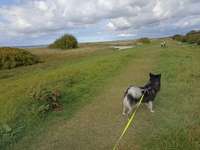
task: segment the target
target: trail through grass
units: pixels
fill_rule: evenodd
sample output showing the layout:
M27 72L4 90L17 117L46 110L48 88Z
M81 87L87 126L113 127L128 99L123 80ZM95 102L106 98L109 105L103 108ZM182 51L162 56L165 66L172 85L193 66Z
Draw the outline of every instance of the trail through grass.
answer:
M124 150L169 150L173 149L188 150L196 150L200 149L200 103L199 99L200 79L200 48L196 46L184 45L180 45L173 41L168 41L168 48L161 49L158 42L121 52L131 58L128 64L124 64L119 74L109 78L109 80L104 80L98 77L97 81L102 81L102 84L92 85L92 89L99 85L102 87L97 88L97 92L90 91L89 96L81 97L81 93L77 98L81 101L88 99L93 99L86 105L80 105L80 107L74 107L78 111L69 119L64 119L67 113L64 113L63 117L57 117L53 115L50 121L43 125L41 129L24 137L21 141L11 147L12 149L19 150L25 149L28 150L69 150L82 150L86 149L93 150L103 150L111 149L119 136L127 120L121 116L122 106L122 96L125 89L131 84L138 85L144 85L148 79L148 72L160 72L162 76L161 90L155 101L155 113L149 113L148 109L142 105L137 113L134 124L136 128L130 127L120 143L119 149ZM103 58L99 58L98 66L102 63L108 63ZM98 73L102 72L106 68L101 68ZM116 60L120 59L116 55ZM107 74L103 74L109 76L109 70ZM84 88L78 90L82 91ZM68 106L73 107L73 105Z
M124 124L126 120L121 117L121 101L122 95L127 86L133 83L139 85L143 84L148 78L148 74L152 69L157 60L157 56L159 56L159 50L154 51L156 45L151 45L148 50L149 50L147 59L142 59L146 56L146 51L141 48L136 49L139 51L132 50L134 54L129 65L122 69L120 74L107 84L102 87L104 87L98 97L91 97L96 100L84 107L72 118L68 121L63 120L46 127L47 128L44 133L38 138L27 137L26 139L22 140L21 144L15 146L16 149L35 149L36 147L42 149L111 149L116 139L119 135ZM31 142L32 146L24 144Z
M94 52L93 52L88 55L87 50L83 58L80 54L68 60L59 60L52 63L45 64L41 64L37 66L32 66L29 68L22 68L10 71L6 70L1 72L5 75L9 73L13 75L0 80L0 84L5 85L0 88L0 92L3 93L0 99L0 148L5 148L6 144L12 146L15 142L19 141L21 137L25 136L30 130L35 136L39 132L34 132L33 129L43 130L43 128L56 118L58 120L68 119L82 106L88 103L91 99L90 97L94 96L98 89L100 90L102 85L114 75L133 57L135 57L133 51L127 51L124 53L114 52L110 49ZM41 87L50 88L55 88L60 90L62 94L61 102L63 106L63 112L56 112L49 114L47 118L43 119L38 113L39 105L31 98L30 93L41 89ZM1 131L1 130L3 130L3 135ZM7 130L5 134L5 130Z

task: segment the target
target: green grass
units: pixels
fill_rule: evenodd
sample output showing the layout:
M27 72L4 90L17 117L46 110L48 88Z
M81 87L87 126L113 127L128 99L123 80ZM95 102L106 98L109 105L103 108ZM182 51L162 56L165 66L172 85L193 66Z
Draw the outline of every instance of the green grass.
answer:
M183 150L195 150L200 149L200 106L199 96L200 88L200 67L198 67L200 64L200 47L192 47L186 44L181 47L176 44L171 42L170 44L170 48L166 50L161 52L158 66L156 66L155 70L162 73L162 91L158 98L157 105L158 110L156 115L153 119L153 124L149 127L150 133L148 130L143 134L147 134L151 137L144 138L143 136L144 149L153 150L166 150L170 149Z
M30 92L40 90L41 87L57 89L61 90L62 96L61 102L64 106L64 110L60 113L54 113L49 117L56 116L62 116L66 118L71 117L73 113L76 109L80 107L87 102L90 96L94 95L97 89L99 89L103 83L115 74L122 67L127 63L127 61L135 54L131 51L124 53L113 53L113 51L108 49L107 51L95 52L89 55L82 58L74 58L66 60L62 59L58 61L54 60L53 63L49 62L49 64L41 64L37 66L33 66L30 68L26 68L26 67L10 71L1 72L2 74L0 82L3 86L0 88L0 92L2 93L0 100L0 124L3 126L7 126L11 128L15 132L19 130L20 133L7 133L9 134L0 138L4 139L0 143L3 147L18 140L23 133L27 131L38 123L42 123L43 119L38 116L37 111L37 106L34 101L30 96Z
M19 135L11 139L10 149L32 149L45 149L49 150L60 149L111 149L122 130L126 121L121 115L121 97L127 86L131 84L138 85L144 84L148 78L148 72L160 72L162 76L161 90L155 102L155 113L149 113L147 109L143 106L138 110L135 120L135 128L130 127L127 133L119 145L119 149L170 150L174 149L187 150L196 150L200 149L200 103L199 99L200 79L200 47L192 45L183 44L179 44L171 40L167 40L168 48L160 48L160 41L153 40L149 45L142 45L128 50L120 51L114 51L105 46L98 45L85 47L86 51L77 49L77 51L59 52L54 51L43 53L33 50L33 52L40 54L41 58L46 59L45 63L32 66L19 68L12 70L5 70L0 72L0 84L5 86L0 87L0 92L3 93L0 98L0 120L1 124L7 124L15 131L19 131ZM61 102L64 106L63 111L50 113L45 117L39 117L35 111L36 105L29 95L32 90L39 90L40 86L50 88L56 88L60 90L62 94ZM10 127L3 127L8 129Z

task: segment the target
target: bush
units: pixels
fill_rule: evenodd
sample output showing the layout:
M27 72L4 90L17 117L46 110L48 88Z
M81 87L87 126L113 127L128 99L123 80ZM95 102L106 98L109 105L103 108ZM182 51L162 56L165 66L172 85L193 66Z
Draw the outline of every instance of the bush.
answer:
M200 45L200 38L197 42L197 45Z
M186 36L182 36L180 40L182 42L187 42L187 37Z
M44 88L41 88L36 91L34 91L31 95L31 96L33 99L33 100L37 101L39 107L38 107L37 111L39 114L43 114L50 111L61 110L61 105L59 101L59 100L61 96L60 91L56 90L52 90Z
M178 35L178 34L173 36L172 39L183 42L187 42L191 44L198 44L199 46L200 36L200 31L197 31L193 30L189 32L185 35Z
M200 40L200 32L193 32L195 31L191 32L187 34L186 34L185 38L186 37L188 42L192 44L195 43L199 42L197 41Z
M14 68L20 66L22 66L31 65L39 62L39 58L36 56L25 50L17 48L3 47L1 47L0 50L0 69L9 69Z
M58 39L53 43L49 45L49 48L54 48L65 49L76 48L78 47L78 43L76 38L72 35L68 34L66 34L64 35Z
M145 37L143 38L138 39L138 42L145 44L149 44L151 42L149 38Z
M179 41L181 41L183 36L179 34L177 34L173 36L172 39Z

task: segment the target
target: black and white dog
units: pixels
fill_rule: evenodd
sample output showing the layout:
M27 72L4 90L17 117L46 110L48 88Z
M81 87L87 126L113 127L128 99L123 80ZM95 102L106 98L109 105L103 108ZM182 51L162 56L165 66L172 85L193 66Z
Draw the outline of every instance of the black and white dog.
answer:
M134 107L140 100L140 99L144 93L144 96L142 102L143 103L145 103L150 110L150 112L154 112L153 109L153 102L155 98L157 93L160 89L161 83L161 74L155 74L149 73L149 76L150 78L148 82L145 86L141 87L133 86L129 86L127 90L125 92L123 100L123 115L127 115L131 114L132 111Z

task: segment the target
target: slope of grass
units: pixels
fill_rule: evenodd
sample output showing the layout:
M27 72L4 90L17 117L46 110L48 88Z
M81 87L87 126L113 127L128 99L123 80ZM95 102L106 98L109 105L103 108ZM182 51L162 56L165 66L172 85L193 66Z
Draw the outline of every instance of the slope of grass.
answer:
M85 57L77 59L66 60L66 62L63 57L62 60L55 61L52 63L39 65L37 66L32 66L32 68L21 68L20 70L16 69L11 72L7 71L1 73L5 75L0 81L1 85L5 85L0 88L1 95L0 100L0 120L1 128L8 131L5 133L0 135L1 140L0 144L3 149L7 145L15 143L23 135L35 126L39 127L42 124L44 124L44 120L37 113L37 105L34 104L36 103L30 96L30 92L40 90L41 87L50 88L55 88L60 90L62 94L61 102L63 105L63 112L52 113L48 118L50 120L51 117L60 116L67 118L71 117L71 116L78 108L87 103L91 96L95 93L96 89L101 88L101 85L115 74L124 65L134 56L134 52L130 51L123 53L114 52L111 50L96 52ZM7 75L11 73L11 76Z

